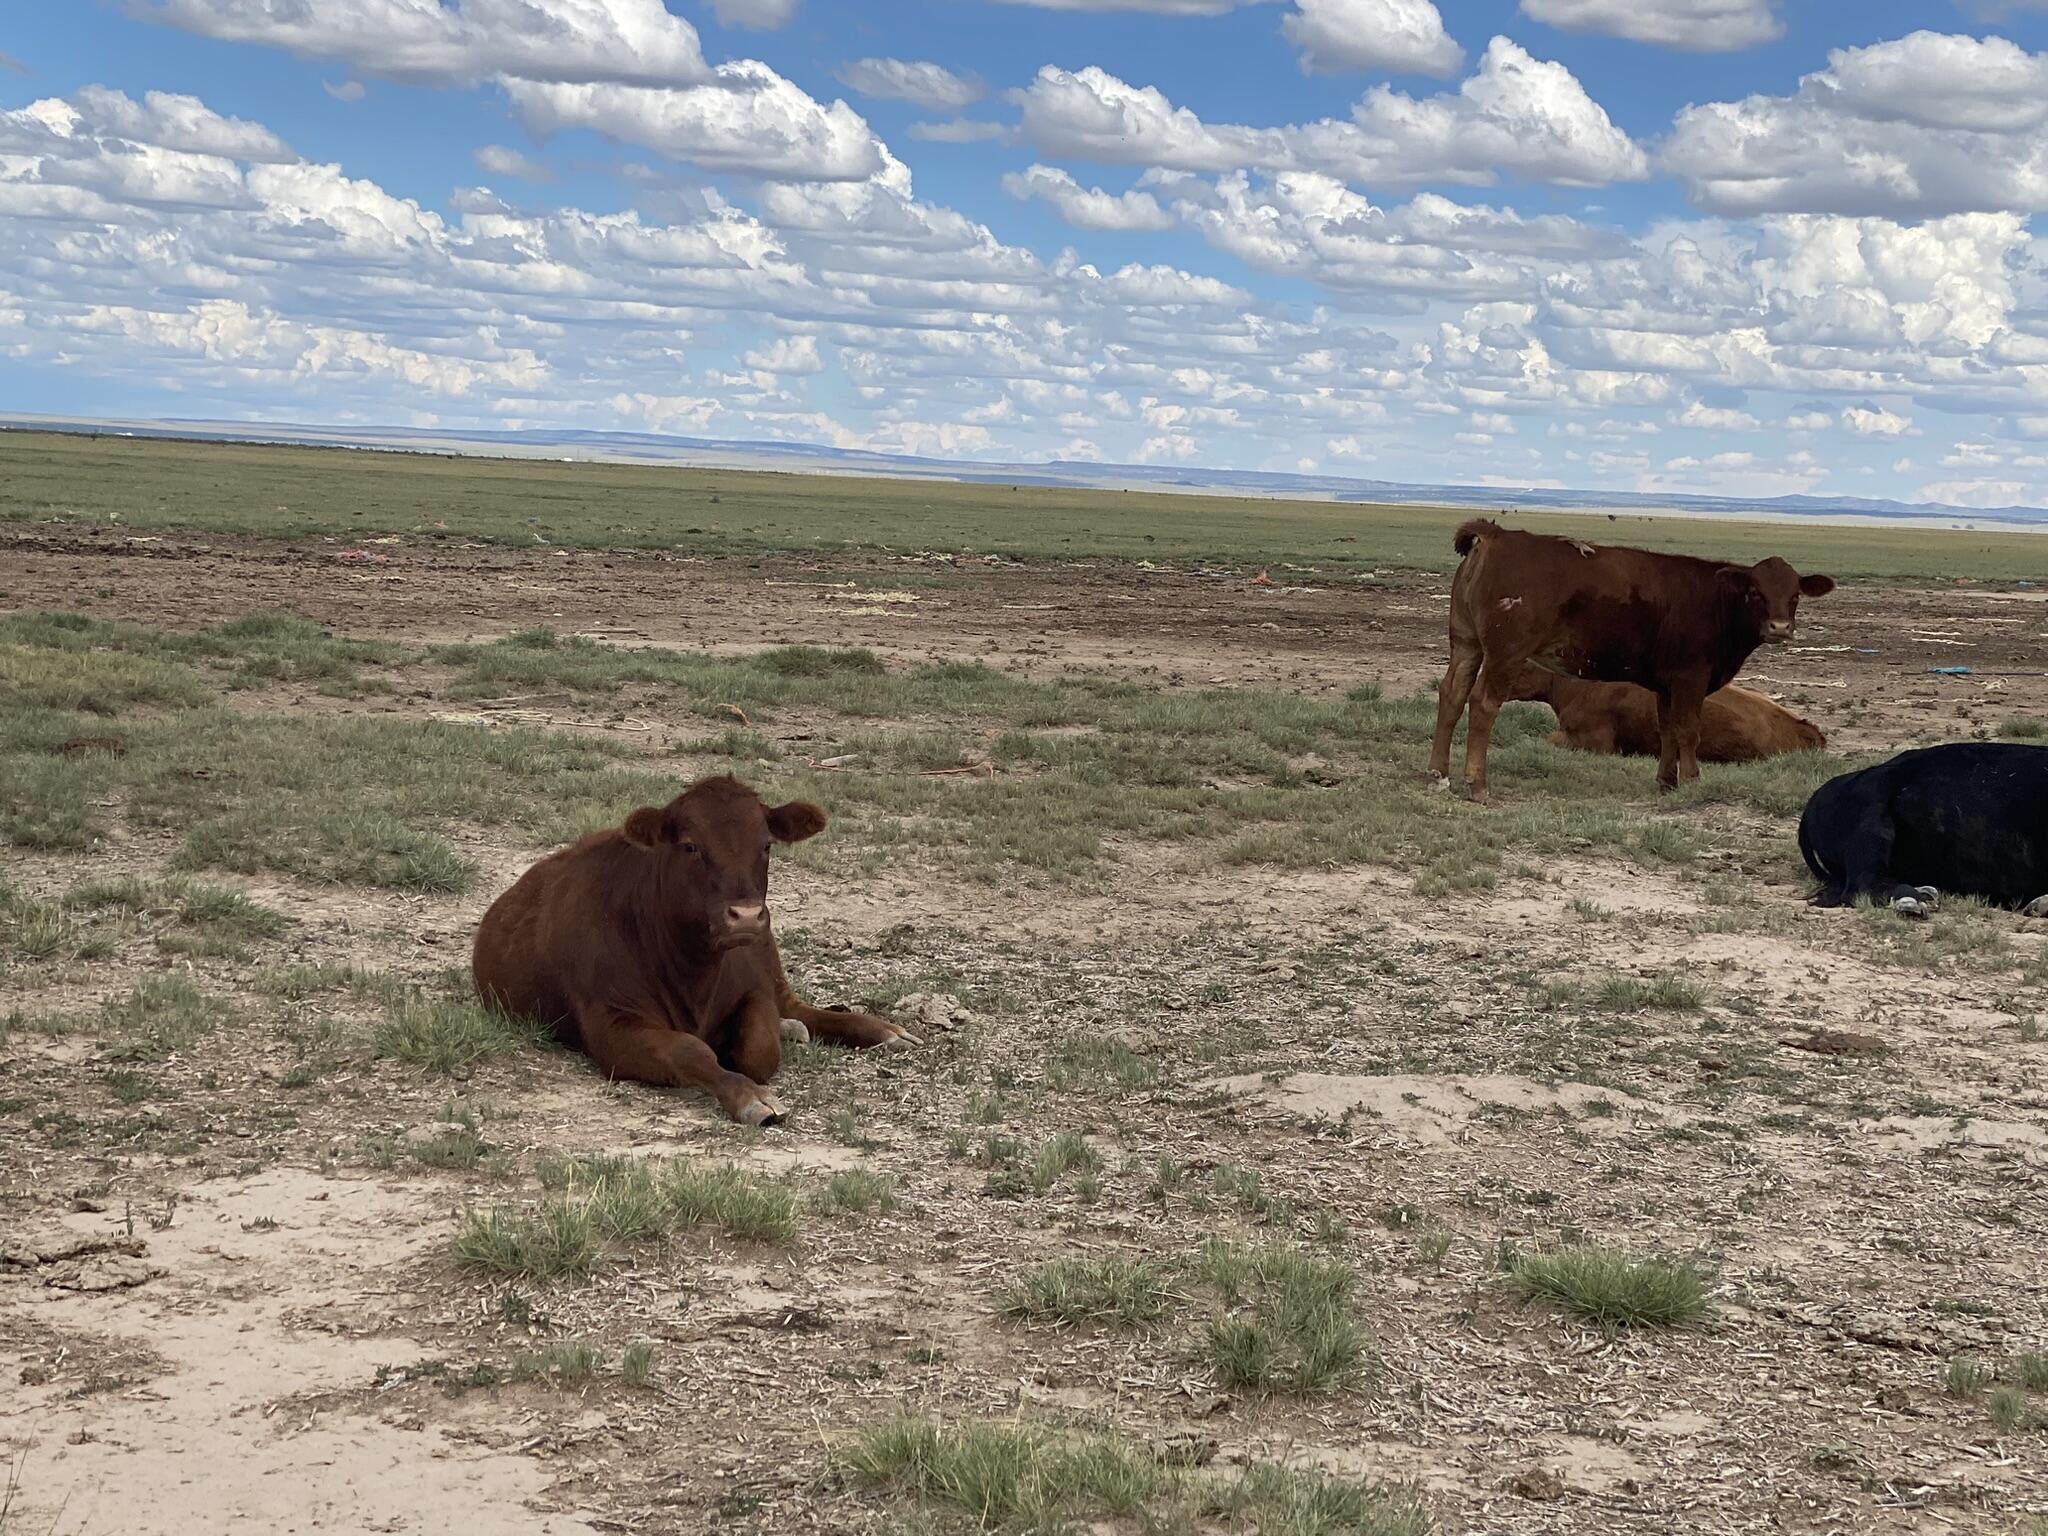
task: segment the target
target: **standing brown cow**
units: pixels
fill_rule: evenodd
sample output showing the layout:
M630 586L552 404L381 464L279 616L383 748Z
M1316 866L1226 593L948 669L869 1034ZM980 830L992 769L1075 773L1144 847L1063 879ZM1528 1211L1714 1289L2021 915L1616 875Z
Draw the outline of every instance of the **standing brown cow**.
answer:
M795 999L782 968L766 904L770 848L815 836L827 823L822 809L801 800L768 808L751 788L728 776L704 779L664 807L636 809L620 827L595 833L533 865L484 915L474 947L473 970L479 994L494 1006L550 1024L560 1042L581 1050L611 1077L709 1091L732 1119L753 1125L778 1123L788 1111L767 1085L780 1069L784 1019L799 1021L814 1037L858 1048L912 1040L898 1026L865 1013L814 1007Z
M1656 696L1636 684L1600 682L1568 677L1531 665L1525 666L1506 696L1509 701L1541 701L1557 716L1559 729L1549 738L1552 744L1594 754L1656 756L1662 746ZM1734 763L1756 761L1781 754L1824 749L1826 737L1818 728L1759 693L1731 685L1709 694L1702 703L1697 757L1700 762Z
M1658 783L1667 789L1696 777L1700 710L1706 696L1730 682L1759 643L1785 643L1793 637L1800 596L1821 596L1834 589L1831 577L1800 574L1776 556L1747 567L1504 529L1489 519L1473 519L1456 530L1453 548L1464 558L1453 580L1449 629L1451 656L1442 684L1430 765L1433 775L1448 780L1451 739L1459 718L1470 704L1465 770L1466 793L1477 802L1486 799L1486 765L1492 727L1510 684L1528 663L1568 676L1639 684L1657 696L1660 742Z

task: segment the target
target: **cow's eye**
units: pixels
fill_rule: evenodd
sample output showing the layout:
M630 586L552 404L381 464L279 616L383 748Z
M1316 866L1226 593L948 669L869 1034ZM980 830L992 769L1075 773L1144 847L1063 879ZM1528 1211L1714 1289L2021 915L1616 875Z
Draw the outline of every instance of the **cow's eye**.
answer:
M682 852L693 856L699 852L698 846L694 842L684 841L680 846Z

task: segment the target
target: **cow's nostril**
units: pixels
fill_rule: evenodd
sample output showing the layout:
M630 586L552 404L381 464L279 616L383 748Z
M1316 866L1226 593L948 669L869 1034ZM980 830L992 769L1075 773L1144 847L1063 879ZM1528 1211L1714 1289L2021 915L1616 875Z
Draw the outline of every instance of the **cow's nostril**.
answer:
M747 927L759 925L765 915L765 905L761 903L736 903L728 906L728 919L735 927Z

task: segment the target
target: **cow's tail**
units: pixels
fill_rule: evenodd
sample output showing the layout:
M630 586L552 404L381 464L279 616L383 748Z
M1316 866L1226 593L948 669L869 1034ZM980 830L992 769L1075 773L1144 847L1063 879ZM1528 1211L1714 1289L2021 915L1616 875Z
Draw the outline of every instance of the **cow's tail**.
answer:
M1469 554L1479 540L1487 536L1499 534L1504 531L1496 522L1488 518L1477 518L1468 521L1458 527L1453 537L1453 549L1461 556Z
M1797 840L1802 857L1811 872L1824 888L1835 888L1841 879L1839 873L1830 871L1815 845L1813 826L1814 817L1812 804L1810 800L1798 826Z

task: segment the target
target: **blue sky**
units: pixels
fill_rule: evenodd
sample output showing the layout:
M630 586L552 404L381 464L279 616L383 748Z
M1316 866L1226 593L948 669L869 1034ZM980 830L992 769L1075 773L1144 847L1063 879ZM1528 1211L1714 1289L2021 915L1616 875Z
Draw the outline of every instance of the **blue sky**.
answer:
M12 8L0 38L0 411L352 423L647 430L1000 460L1074 458L1628 491L1902 496L1972 507L2048 501L2048 0L1464 0L405 0L115 0Z

